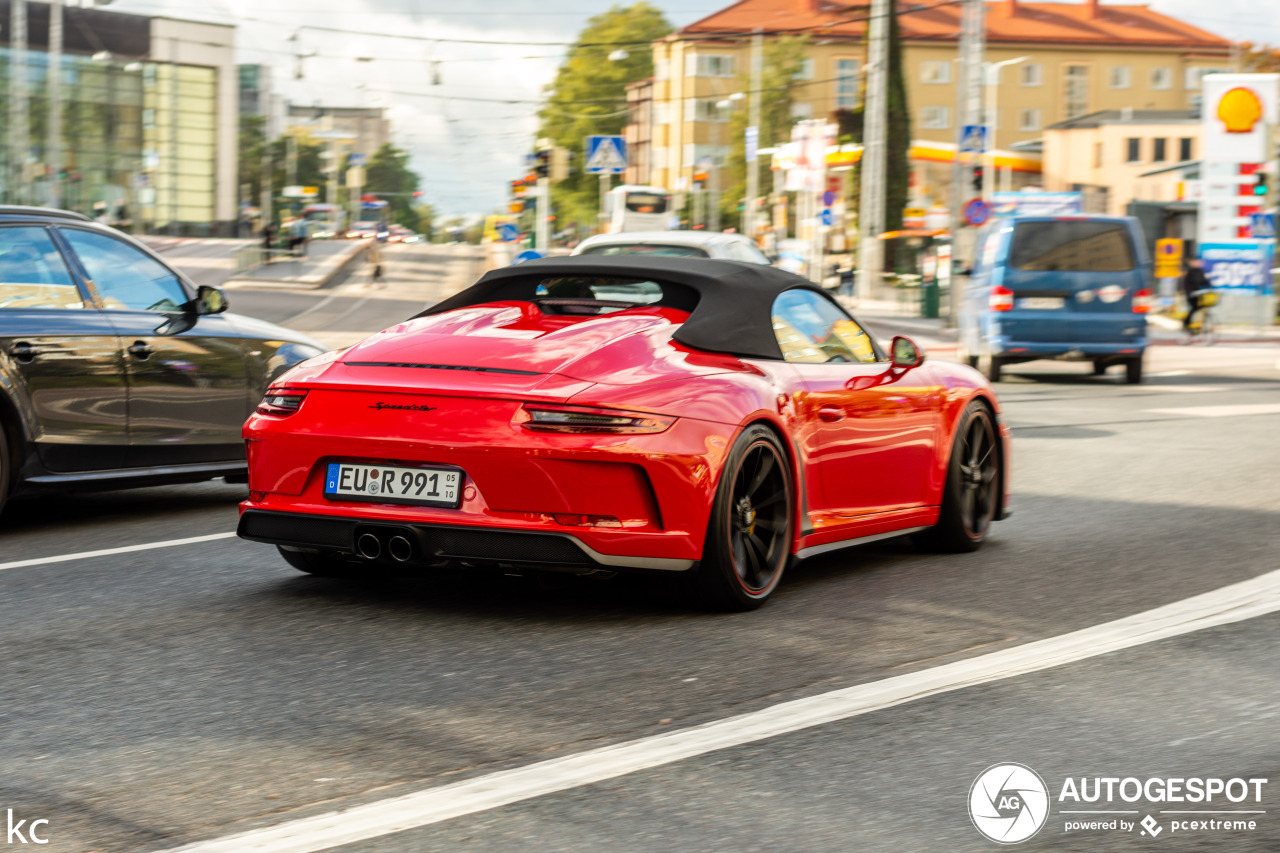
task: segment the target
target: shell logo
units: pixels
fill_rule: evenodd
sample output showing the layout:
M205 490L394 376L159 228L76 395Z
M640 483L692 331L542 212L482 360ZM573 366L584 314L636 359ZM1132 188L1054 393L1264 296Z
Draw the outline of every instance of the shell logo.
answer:
M1217 116L1224 124L1225 131L1229 133L1251 133L1263 114L1263 105L1257 94L1250 89L1243 87L1235 87L1223 94L1218 103Z

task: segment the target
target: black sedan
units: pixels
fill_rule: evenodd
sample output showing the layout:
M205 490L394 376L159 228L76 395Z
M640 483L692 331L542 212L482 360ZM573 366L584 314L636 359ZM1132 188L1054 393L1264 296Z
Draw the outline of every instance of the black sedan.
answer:
M227 312L227 300L218 288L194 285L135 240L79 214L43 208L0 206L0 508L8 497L43 490L110 488L222 478L243 482L246 468L241 426L271 381L294 364L325 351L323 345L295 331Z

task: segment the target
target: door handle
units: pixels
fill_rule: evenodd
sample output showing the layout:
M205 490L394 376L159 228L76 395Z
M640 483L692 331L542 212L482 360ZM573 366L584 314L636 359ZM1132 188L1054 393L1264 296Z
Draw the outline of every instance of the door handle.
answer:
M818 408L818 416L822 421L832 423L841 421L845 419L845 411L843 407L835 405L824 405Z
M18 342L11 347L10 352L13 357L18 361L24 363L30 363L36 357L42 353L42 350L38 347L26 342Z
M152 354L156 351L155 347L147 344L142 341L136 341L127 348L129 353L138 359L144 361Z

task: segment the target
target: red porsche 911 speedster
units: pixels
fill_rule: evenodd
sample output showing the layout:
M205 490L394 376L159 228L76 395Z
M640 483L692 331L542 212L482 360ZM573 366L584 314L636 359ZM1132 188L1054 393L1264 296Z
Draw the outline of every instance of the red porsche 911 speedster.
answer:
M1007 515L1009 438L996 396L981 374L964 365L927 361L911 339L895 337L887 352L837 303L812 282L771 267L723 260L579 256L538 260L488 273L470 288L348 349L312 358L278 378L246 425L250 497L242 506L239 536L276 545L289 564L316 575L357 577L393 568L412 571L451 566L600 573L628 569L684 572L709 606L748 610L767 600L792 560L907 532L932 548L969 552L983 543L992 521Z

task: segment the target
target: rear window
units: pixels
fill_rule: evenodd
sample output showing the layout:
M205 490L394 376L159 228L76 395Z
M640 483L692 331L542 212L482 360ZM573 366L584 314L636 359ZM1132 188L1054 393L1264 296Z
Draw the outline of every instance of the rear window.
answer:
M662 213L666 212L670 196L655 193L635 192L626 193L625 206L628 211L639 213Z
M697 257L704 258L709 257L708 253L700 248L692 246L630 243L631 244L611 244L588 247L579 254L612 256L623 255L652 255L683 257Z
M1120 272L1135 269L1135 259L1129 230L1123 223L1083 220L1024 221L1015 225L1008 264L1015 269L1026 271Z
M482 301L523 301L536 303L545 313L588 315L604 314L636 306L655 305L675 308L691 312L698 302L698 292L687 286L671 282L607 275L572 275L540 276L533 275L500 281Z

